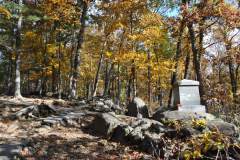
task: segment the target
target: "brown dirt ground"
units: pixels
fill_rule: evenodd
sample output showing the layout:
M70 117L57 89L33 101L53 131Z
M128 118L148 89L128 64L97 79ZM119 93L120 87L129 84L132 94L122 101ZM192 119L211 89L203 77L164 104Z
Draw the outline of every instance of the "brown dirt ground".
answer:
M86 159L84 160L100 159L119 160L123 159L134 160L141 159L143 155L148 154L141 151L141 148L128 144L121 144L116 142L110 141L105 140L103 135L99 134L92 125L92 121L94 120L94 116L83 116L81 124L69 124L66 126L55 126L54 128L48 129L42 131L38 131L38 129L41 125L41 118L37 119L22 119L15 121L8 119L7 117L1 116L0 119L0 145L12 142L19 142L29 140L33 141L33 146L30 150L26 150L21 152L21 158L24 159ZM50 103L57 99L48 97L38 98L40 97L32 97L20 99L10 99L13 97L5 96L1 96L0 100L5 100L17 103L21 102L24 103L32 103L37 104L46 103ZM9 115L14 112L25 107L21 105L12 105L10 108ZM9 133L6 132L9 127L13 123L19 124L19 128ZM73 102L62 100L64 107L75 108L70 104ZM5 105L0 104L0 109L1 111L5 110Z

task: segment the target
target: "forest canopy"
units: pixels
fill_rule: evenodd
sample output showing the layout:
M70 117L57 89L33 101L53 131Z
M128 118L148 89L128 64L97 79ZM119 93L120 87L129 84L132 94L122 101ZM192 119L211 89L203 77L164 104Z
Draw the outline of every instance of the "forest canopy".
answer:
M128 103L135 97L140 97L152 107L172 105L172 85L183 79L196 80L200 82L200 88L201 104L205 105L208 112L219 112L220 108L216 111L215 106L222 106L221 111L231 111L236 115L239 102L239 90L240 42L239 1L233 0L206 0L194 1L190 0L174 1L152 0L104 0L100 1L90 0L22 0L13 1L9 0L2 0L0 8L0 51L1 59L0 68L1 74L0 89L3 94L13 94L15 98L35 94L43 96L47 93L57 94L59 98L75 99L80 98L89 99L97 95L109 96L120 105Z

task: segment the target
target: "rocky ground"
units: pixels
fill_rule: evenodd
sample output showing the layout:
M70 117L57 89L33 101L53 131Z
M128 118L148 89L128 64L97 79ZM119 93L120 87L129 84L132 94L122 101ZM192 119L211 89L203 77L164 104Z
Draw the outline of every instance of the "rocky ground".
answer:
M240 143L239 128L233 124L225 122L208 113L189 111L178 111L160 107L155 111L153 115L149 115L148 108L140 98L134 98L133 102L126 107L121 107L113 103L111 99L104 97L95 97L90 101L78 100L72 101L62 100L58 100L52 97L43 97L45 98L32 97L17 99L7 96L2 96L0 99L0 159L110 159L114 159L118 160L125 159L140 159L144 160L153 159L176 159L180 160L187 159L214 159L218 160L227 159L240 159ZM127 112L127 115L123 115Z
M42 125L43 117L35 118L23 117L16 119L11 119L9 116L17 111L22 109L32 104L43 104L41 103L49 104L56 100L52 98L38 99L40 98L25 98L18 100L11 99L10 97L5 96L0 99L0 111L1 116L0 121L0 159L7 159L7 155L11 155L15 158L28 159L141 159L146 153L142 152L140 148L137 146L126 144L119 144L121 143L106 140L103 135L99 134L93 126L92 122L94 119L95 115L82 115L81 123L75 123L63 125L59 124L51 127L48 125ZM76 109L80 109L69 101L61 101L61 107ZM12 152L8 153L10 149Z

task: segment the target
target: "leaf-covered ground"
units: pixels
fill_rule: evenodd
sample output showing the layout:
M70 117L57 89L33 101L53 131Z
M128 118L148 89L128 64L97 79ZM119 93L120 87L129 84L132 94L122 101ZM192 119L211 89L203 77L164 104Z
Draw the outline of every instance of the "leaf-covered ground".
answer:
M45 98L41 99L37 98L24 98L20 100L12 99L6 96L2 96L0 100L6 100L11 101L15 103L15 105L9 105L10 110L6 110L5 105L1 104L0 107L1 113L2 115L0 119L0 128L1 140L0 144L5 144L13 142L19 142L28 140L32 140L32 147L24 149L21 153L20 157L23 159L110 159L117 159L141 159L143 155L148 154L141 151L141 148L128 144L121 144L116 142L108 141L104 139L103 135L99 134L92 125L92 121L94 120L94 116L83 116L80 124L75 123L64 126L59 125L51 128L51 127L41 125L42 118L34 119L26 119L24 118L16 120L10 120L8 117L14 112L24 108L24 106L18 104L20 103L35 103L33 104L50 103L57 99L51 98ZM63 101L64 107L68 107L73 108L70 101ZM11 126L13 130L9 132L7 132Z

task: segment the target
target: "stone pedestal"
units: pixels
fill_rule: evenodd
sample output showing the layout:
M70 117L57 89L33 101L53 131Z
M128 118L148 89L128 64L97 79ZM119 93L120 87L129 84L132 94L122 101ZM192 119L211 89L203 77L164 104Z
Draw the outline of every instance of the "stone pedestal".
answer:
M195 81L184 79L173 85L173 94L174 98L173 107L174 107L178 106L178 110L181 111L197 111L206 112L205 110L205 106L200 104L199 86L199 82L197 81ZM178 105L179 103L180 105L180 106Z

